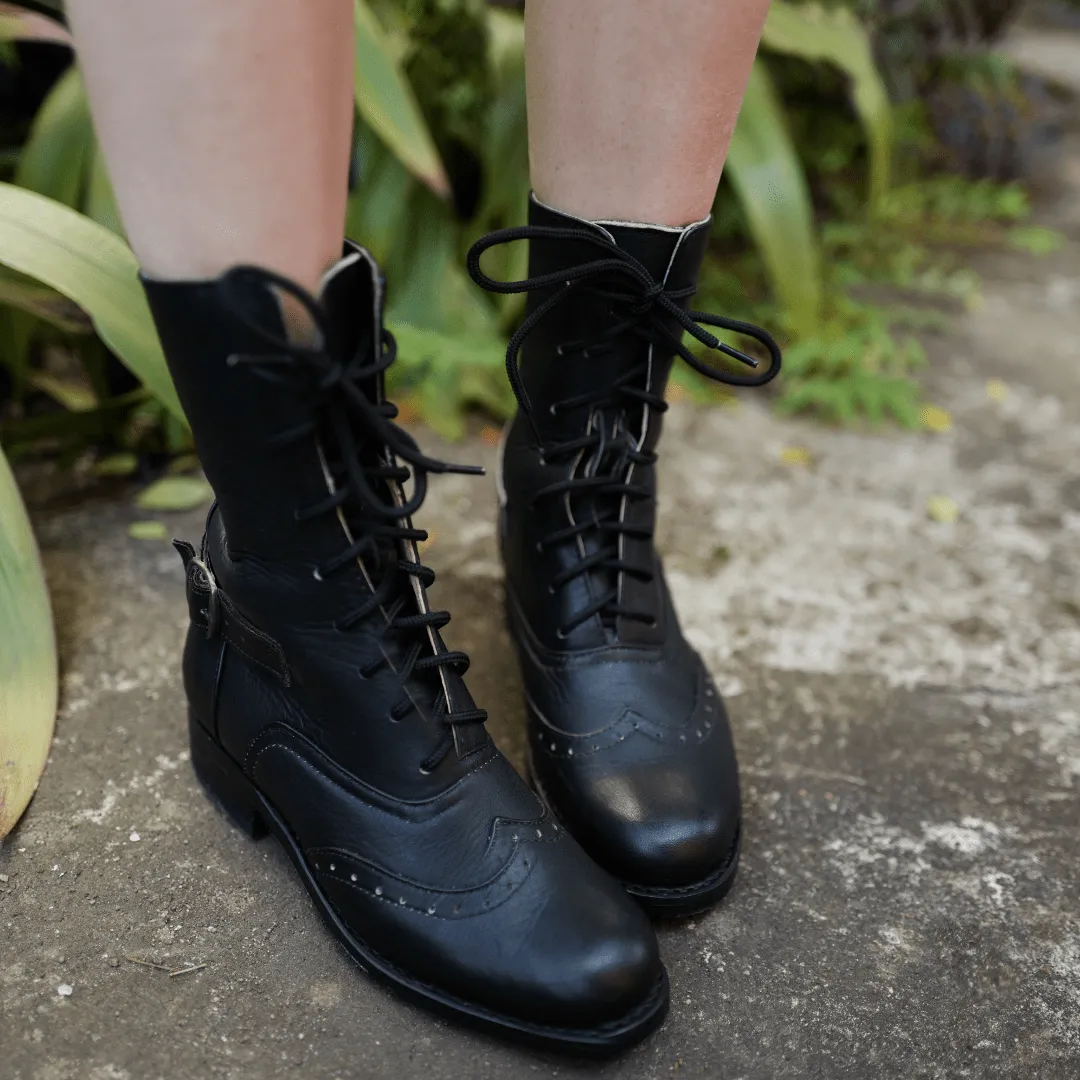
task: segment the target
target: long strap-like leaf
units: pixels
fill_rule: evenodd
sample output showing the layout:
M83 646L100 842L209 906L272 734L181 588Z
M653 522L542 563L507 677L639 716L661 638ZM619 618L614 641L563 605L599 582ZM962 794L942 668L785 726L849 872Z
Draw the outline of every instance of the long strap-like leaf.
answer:
M129 247L114 233L86 217L50 199L8 184L0 184L0 263L52 287L79 305L90 317L100 337L158 399L182 422L185 417L169 373L137 274L139 265Z
M16 824L34 793L46 761L54 728L58 695L57 657L50 603L39 556L25 508L4 454L0 451L0 839Z
M817 328L822 300L822 270L811 201L805 174L786 125L782 103L765 66L759 62L754 65L725 168L746 215L750 230L761 254L774 291L787 316L790 330L798 337L811 335Z

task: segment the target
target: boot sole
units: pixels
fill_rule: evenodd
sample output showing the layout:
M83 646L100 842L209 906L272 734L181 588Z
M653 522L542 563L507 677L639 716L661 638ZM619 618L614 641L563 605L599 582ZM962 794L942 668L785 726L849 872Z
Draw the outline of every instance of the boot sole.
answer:
M698 881L684 886L663 887L642 885L617 878L624 889L653 920L669 920L685 918L708 910L721 901L731 889L737 876L741 846L741 821L734 839L724 860L717 869ZM555 816L559 818L556 807L546 794L534 768L531 751L526 752L526 774L529 783ZM589 852L596 862L607 870L602 860ZM560 823L573 835L572 831L560 817Z
M606 1058L636 1045L663 1023L669 1008L668 975L665 970L648 997L622 1018L591 1029L581 1029L535 1024L488 1010L482 1006L454 996L409 975L380 954L345 925L318 884L287 824L231 758L189 711L191 759L194 772L213 803L236 826L256 841L273 834L287 853L327 927L363 971L410 1002L496 1036L548 1050Z

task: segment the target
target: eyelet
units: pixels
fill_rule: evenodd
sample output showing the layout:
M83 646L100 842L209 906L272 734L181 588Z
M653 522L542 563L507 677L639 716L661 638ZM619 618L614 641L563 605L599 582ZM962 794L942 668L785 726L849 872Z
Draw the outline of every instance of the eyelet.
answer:
M555 634L557 639L562 641L567 639L569 635L563 631L561 627L556 629Z
M426 776L431 775L433 770L426 769L421 766L418 771L419 771L420 775Z
M318 567L315 567L312 572L312 575L315 581L321 582L324 580L323 576L320 571Z
M537 541L535 545L535 549L538 554L544 554L544 549L543 545L541 541Z

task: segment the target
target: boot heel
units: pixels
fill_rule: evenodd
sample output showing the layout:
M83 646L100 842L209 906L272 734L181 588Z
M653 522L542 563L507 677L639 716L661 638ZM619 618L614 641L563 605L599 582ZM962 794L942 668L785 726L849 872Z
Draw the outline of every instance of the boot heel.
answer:
M267 835L269 830L260 811L259 801L252 786L239 767L205 730L189 709L189 729L192 766L197 777L211 799L234 824L252 838L258 840Z

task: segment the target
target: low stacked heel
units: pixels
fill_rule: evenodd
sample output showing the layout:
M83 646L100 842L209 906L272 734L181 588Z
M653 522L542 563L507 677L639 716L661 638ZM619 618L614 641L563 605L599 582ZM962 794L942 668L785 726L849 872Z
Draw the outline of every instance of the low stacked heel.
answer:
M255 840L265 837L270 830L263 816L259 797L239 766L213 738L190 709L189 728L191 761L196 776L211 799L236 827Z

